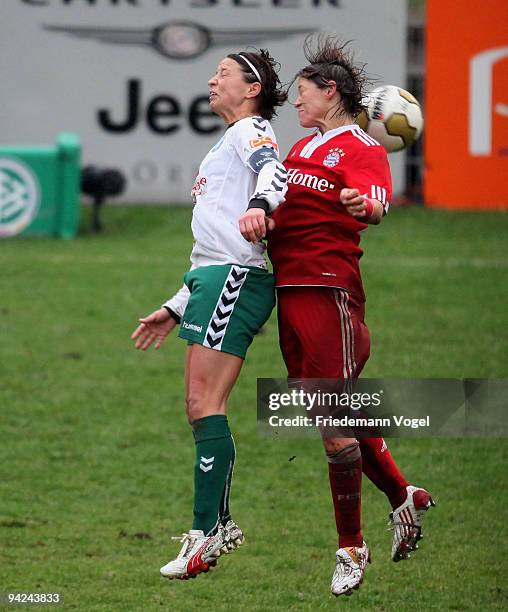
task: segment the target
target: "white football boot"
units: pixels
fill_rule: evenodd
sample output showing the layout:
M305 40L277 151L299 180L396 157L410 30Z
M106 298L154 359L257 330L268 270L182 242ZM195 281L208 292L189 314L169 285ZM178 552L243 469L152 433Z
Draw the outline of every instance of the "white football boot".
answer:
M367 562L371 562L370 553L367 544L363 541L363 548L355 547L339 548L336 553L336 567L332 577L331 590L335 596L344 595L351 595L353 590L358 589L363 580Z
M407 491L407 497L405 502L390 514L390 529L393 529L393 535L391 556L393 561L396 562L410 558L410 552L417 550L418 546L417 542L423 537L421 529L424 517L427 510L435 504L430 494L424 489L409 485L406 487Z
M223 540L224 544L221 549L221 553L229 553L236 549L243 544L244 540L244 535L242 531L236 523L231 519L230 519L223 528L224 529L223 536Z
M161 575L169 579L182 579L195 578L198 574L209 571L210 566L216 565L217 559L221 554L220 550L223 546L223 530L221 527L217 534L212 536L205 536L202 530L191 530L180 537L173 538L181 541L183 545L177 557L168 563L160 569Z

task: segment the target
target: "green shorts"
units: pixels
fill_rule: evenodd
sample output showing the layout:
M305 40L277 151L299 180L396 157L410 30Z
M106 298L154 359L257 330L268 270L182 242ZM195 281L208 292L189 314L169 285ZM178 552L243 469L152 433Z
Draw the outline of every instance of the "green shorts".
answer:
M179 337L187 339L190 344L195 343L223 352L230 353L244 358L253 338L269 317L275 304L274 276L267 271L259 268L234 265L212 265L194 269L184 274L184 281L191 293L190 298L180 324Z

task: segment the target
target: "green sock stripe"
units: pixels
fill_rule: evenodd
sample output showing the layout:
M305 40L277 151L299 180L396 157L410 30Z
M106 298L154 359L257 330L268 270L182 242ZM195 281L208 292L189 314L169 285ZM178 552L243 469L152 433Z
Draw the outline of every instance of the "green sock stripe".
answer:
M232 449L232 455L229 468L222 500L221 501L221 521L224 525L231 517L229 505L232 482L235 461L236 459L236 447L234 442L234 438L232 437L233 448Z
M205 536L215 535L217 532L220 522L220 514L218 514L217 517L215 524L211 527L209 531L205 533Z

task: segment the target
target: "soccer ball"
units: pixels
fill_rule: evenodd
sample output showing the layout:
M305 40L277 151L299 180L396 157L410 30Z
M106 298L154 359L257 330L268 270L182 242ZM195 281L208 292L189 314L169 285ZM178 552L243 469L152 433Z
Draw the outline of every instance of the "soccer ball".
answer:
M420 104L414 96L405 90L395 86L388 85L377 88L365 97L363 102L367 109L357 117L357 122L362 129L384 146L388 153L401 150L412 145L420 135L423 127L423 118Z

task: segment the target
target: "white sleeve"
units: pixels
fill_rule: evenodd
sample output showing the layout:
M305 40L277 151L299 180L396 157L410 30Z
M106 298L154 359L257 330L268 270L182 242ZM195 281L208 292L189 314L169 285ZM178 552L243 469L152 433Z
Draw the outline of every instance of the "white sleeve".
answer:
M285 168L279 160L279 151L274 132L269 122L261 117L250 117L236 123L232 141L236 150L245 166L258 175L256 187L248 200L261 199L266 200L270 212L274 211L283 200L287 190L287 174Z
M264 164L259 173L255 190L250 199L261 199L267 201L269 208L269 212L272 212L284 201L287 190L287 174L283 165L278 160Z
M190 297L190 292L187 286L184 284L178 292L171 298L164 303L161 307L167 307L174 312L180 319L183 315Z

